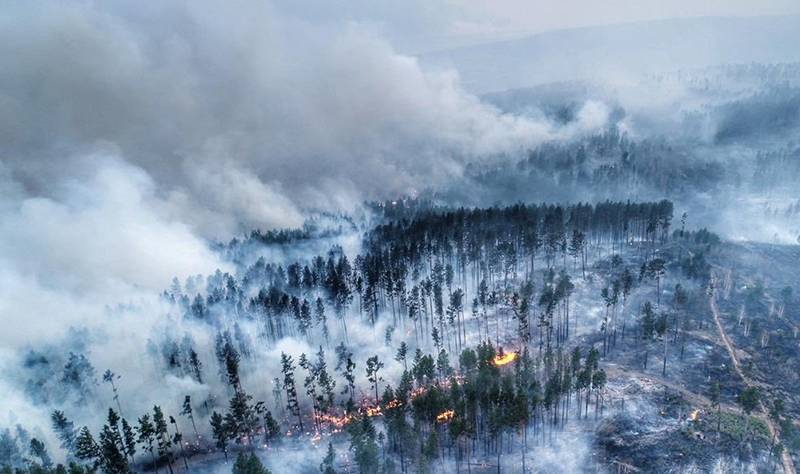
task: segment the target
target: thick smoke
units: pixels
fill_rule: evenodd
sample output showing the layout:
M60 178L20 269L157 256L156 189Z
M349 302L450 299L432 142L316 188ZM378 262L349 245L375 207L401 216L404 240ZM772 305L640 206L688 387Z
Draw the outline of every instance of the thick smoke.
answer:
M0 336L0 390L5 396L0 413L0 425L11 426L18 422L44 431L36 436L52 441L47 415L48 409L59 405L49 400L69 351L86 353L98 372L110 368L123 374L130 393L148 393L147 385L160 378L153 371L153 364L142 357L151 333L169 326L178 332L180 325L158 298L159 291L166 287L174 275L206 274L228 266L183 223L169 216L165 202L156 195L154 182L142 169L108 156L90 156L84 163L50 184L49 197L27 196L22 185L11 178L4 167L1 180L3 211L0 217L0 310L3 326ZM30 351L48 358L45 365L29 362L38 360ZM92 402L103 405L109 401L108 397L100 396ZM83 404L88 413L103 407ZM95 393L104 394L103 387L94 387ZM132 406L145 410L131 398ZM83 410L76 409L75 416L83 416ZM41 380L48 386L37 387ZM95 423L87 417L84 422Z
M601 102L586 103L576 121L567 126L503 113L462 90L456 72L424 72L415 58L399 54L369 25L358 23L318 24L263 2L239 1L227 5L178 0L133 6L125 2L44 2L8 6L0 18L0 140L3 144L0 186L0 312L5 327L0 336L0 392L5 393L0 427L21 423L38 429L36 435L55 446L47 417L50 408L66 406L77 423L97 428L96 416L113 402L106 383L94 387L91 402L32 400L30 387L54 378L52 368L35 364L41 354L60 372L71 349L87 355L100 376L107 367L122 375L120 395L129 414L146 412L153 402L172 406L187 393L198 399L226 395L215 392L220 384L202 385L159 372L145 348L166 336L179 340L187 334L204 354L214 353L210 332L183 320L157 297L172 279L230 269L209 246L209 239L226 239L250 228L299 227L309 210L348 210L364 200L414 192L461 174L464 164L479 157L500 157L548 139L568 137L605 126L609 113ZM350 328L359 361L375 353L391 360L390 349L380 344L384 329ZM313 353L315 349L300 341L286 340L261 356L268 371L277 370L280 351ZM267 394L264 371L249 385Z
M186 320L158 296L177 276L182 284L189 276L234 270L209 244L255 228L299 227L309 212L351 210L364 200L414 193L461 177L468 163L495 164L547 140L564 140L600 130L617 119L606 101L592 96L580 101L566 123L540 112L523 115L503 111L464 90L456 71L427 71L414 57L398 53L375 25L337 20L319 22L282 4L241 0L222 4L200 1L172 0L158 3L94 2L17 4L0 13L0 175L0 315L5 328L0 333L0 393L6 394L0 412L0 428L23 422L55 446L46 415L52 407L67 406L76 422L97 429L97 415L113 403L107 384L92 387L95 396L81 408L73 400L37 403L26 390L34 379L47 381L52 372L29 361L42 353L61 369L69 350L87 354L99 374L107 368L121 374L120 394L126 415L142 414L158 402L174 413L184 394L196 400L226 398L212 359L214 330ZM163 344L165 337L178 342L187 337L206 358L206 384L162 372L151 348ZM270 402L270 380L278 374L280 352L313 354L318 348L304 339L286 338L269 348L260 346L254 358L260 370L243 373L243 386ZM387 361L386 380L397 380L400 368L384 340L387 322L373 328L353 322L347 331L358 362L374 354ZM583 437L531 452L545 470L576 470L592 456ZM298 253L325 253L311 244L305 247L261 251L271 261L297 258ZM350 254L358 236L352 230L343 245ZM244 332L254 336L259 329L242 322ZM662 97L659 106L669 110L673 103ZM334 327L333 340L341 340L341 329ZM367 387L360 364L359 385ZM621 127L642 127L629 119Z
M320 24L290 16L266 2L238 1L224 6L210 2L169 1L132 8L123 2L19 5L0 18L0 51L7 62L0 70L0 137L6 145L3 158L33 194L47 193L50 180L71 161L69 156L85 156L110 143L121 157L157 177L156 187L179 217L204 235L219 236L253 226L293 226L301 223L303 209L342 209L367 198L412 192L459 173L464 163L476 157L517 150L545 139L563 137L605 124L601 106L589 105L585 122L564 130L547 121L526 119L502 113L462 90L455 72L426 73L413 57L398 54L366 24L352 23Z
M137 295L154 295L167 286L174 276L209 272L225 266L202 239L195 236L186 225L168 215L164 201L155 194L155 182L141 169L111 157L91 156L91 165L51 184L50 197L25 196L20 185L5 175L2 180L4 209L0 219L0 245L3 320L15 329L3 332L0 341L6 348L42 335L59 335L67 325L90 323L103 306L124 303Z

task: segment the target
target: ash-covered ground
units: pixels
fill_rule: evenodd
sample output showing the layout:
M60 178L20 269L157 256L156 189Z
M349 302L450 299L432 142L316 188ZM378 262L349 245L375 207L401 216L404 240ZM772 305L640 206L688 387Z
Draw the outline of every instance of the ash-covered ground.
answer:
M461 1L298 2L286 0L111 2L41 0L0 7L0 474L199 473L220 474L309 473L794 472L800 449L800 304L800 199L800 15L793 1L713 2L642 0L538 5L515 0Z

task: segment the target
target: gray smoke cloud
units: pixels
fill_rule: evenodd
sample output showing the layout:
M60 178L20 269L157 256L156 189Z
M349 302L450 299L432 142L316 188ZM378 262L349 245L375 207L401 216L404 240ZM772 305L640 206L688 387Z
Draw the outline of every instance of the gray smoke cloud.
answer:
M309 210L350 210L363 200L413 192L459 175L467 162L477 159L497 159L543 140L565 138L604 126L609 114L602 102L587 103L576 121L566 126L504 113L464 91L455 71L426 72L414 57L398 54L376 25L357 21L318 21L281 4L240 0L225 4L172 0L138 5L127 2L34 2L9 5L0 13L0 267L0 393L6 394L0 416L0 427L24 422L53 447L57 444L48 428L49 404L37 404L24 387L34 369L22 370L27 350L43 351L59 365L72 347L86 354L99 372L109 368L122 375L124 403L129 413L143 413L154 402L172 410L185 393L199 398L223 394L218 384L201 385L159 372L146 349L151 342L190 335L203 355L213 353L210 332L182 319L157 296L173 279L231 269L210 247L209 239L227 239L248 229L301 226ZM374 353L391 361L390 349L381 344L382 332L355 326L351 335L361 360ZM86 406L66 405L75 422L97 428L95 416L112 402L106 386L97 386L97 396ZM270 371L277 370L280 351L312 353L315 348L287 339L263 356ZM251 386L264 386L264 373Z
M106 307L166 288L173 276L208 274L226 265L209 249L207 239L225 239L252 228L299 226L308 210L350 210L364 199L414 192L459 175L467 161L497 159L546 139L566 138L605 126L609 112L604 103L587 101L575 122L560 127L543 118L527 118L502 112L463 90L455 71L425 72L415 58L396 53L371 24L344 21L322 22L293 12L284 4L238 0L230 4L173 0L137 6L124 2L34 2L9 5L0 15L0 159L0 244L2 315L15 326L0 337L7 347L63 333L65 327L95 322Z
M404 29L424 33L446 23L442 3L414 1L415 7L358 1L337 12L322 1L305 8L286 2L168 0L142 4L123 2L27 2L7 6L0 14L0 265L0 391L4 395L0 427L23 421L55 447L47 417L50 406L35 403L25 389L24 357L28 348L58 353L80 344L99 372L109 368L123 375L120 391L127 414L141 414L158 402L174 413L182 396L190 393L195 400L226 395L212 358L206 359L207 380L203 385L162 371L147 347L189 335L202 355L213 354L213 331L185 319L157 296L176 277L232 270L210 247L209 239L226 239L250 228L299 227L310 210L350 210L363 200L412 193L458 178L468 163L502 161L542 141L567 139L602 129L614 114L604 99L586 98L569 124L551 122L544 113L515 114L499 110L466 90L457 71L442 69L431 71L414 57L397 51L397 30L373 19L396 17ZM268 401L270 379L278 374L280 352L312 354L317 348L307 340L285 338L272 347L258 347L255 359L265 369L242 374L247 388ZM685 87L658 95L621 91L619 99L633 110L619 127L632 135L644 128L635 113L637 108L663 111L663 122L678 122L675 104L688 102ZM589 462L592 448L581 435L531 453L544 470L577 470ZM393 349L383 342L387 322L373 328L355 322L348 330L357 361L376 354L387 363L386 380L396 380L401 366L392 362ZM113 402L108 387L101 383L88 406L67 405L76 422L98 428L97 414ZM261 249L273 261L312 250ZM358 235L347 235L345 249L356 248ZM246 334L257 334L255 324L243 323ZM762 230L777 236L782 226ZM333 337L341 339L341 329L332 327ZM405 42L403 51L419 47ZM359 384L366 387L360 365Z
M147 384L160 378L144 353L151 333L169 327L181 332L181 323L157 297L175 275L204 274L229 267L186 224L169 216L163 198L157 195L155 182L143 169L112 156L92 155L77 161L69 177L51 181L47 196L28 195L21 183L13 179L8 166L0 166L0 301L0 318L4 327L0 334L0 393L4 394L0 418L0 426L11 426L19 422L38 430L35 435L57 447L47 417L52 406L37 404L35 397L46 397L46 390L25 391L26 382L37 370L21 371L27 350L43 351L56 365L72 350L86 352L99 371L108 368L124 373L132 393L147 393ZM109 401L103 396L78 409L70 406L70 410L85 423L95 423L85 414ZM165 403L180 390L194 393L177 383L165 383ZM137 398L137 411L146 408L145 400Z
M287 6L242 0L225 5L177 0L146 5L43 2L14 5L0 19L0 53L6 60L0 71L0 137L5 145L2 159L32 195L48 194L51 182L78 160L93 160L100 150L132 164L151 176L165 209L203 235L219 237L253 226L294 226L301 223L304 209L346 209L363 199L412 192L458 173L467 160L520 149L546 139L566 137L604 124L605 117L597 118L597 104L591 105L585 121L564 130L548 122L505 114L462 90L456 72L425 72L414 57L399 54L367 22L312 22L308 17L292 16Z
M227 238L250 227L298 227L308 209L347 210L364 199L411 192L459 174L467 160L513 151L545 139L566 137L604 125L608 115L602 103L588 103L580 120L566 127L503 113L462 90L455 72L426 73L413 57L398 54L369 24L319 21L294 13L287 5L241 0L228 5L177 0L134 6L126 2L39 2L10 5L0 16L0 142L4 143L0 173L0 246L1 312L13 328L1 335L3 347L15 348L61 336L67 327L107 325L106 307L148 298L167 287L172 277L211 273L226 266L209 248L206 238Z

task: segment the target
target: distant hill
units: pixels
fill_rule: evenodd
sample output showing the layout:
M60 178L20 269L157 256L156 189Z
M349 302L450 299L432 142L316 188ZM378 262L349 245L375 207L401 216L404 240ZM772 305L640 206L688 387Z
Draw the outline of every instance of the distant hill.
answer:
M770 17L710 17L666 20L552 31L518 39L482 44L426 54L419 58L425 66L435 68L453 68L458 71L466 88L475 93L484 93L531 86L557 81L578 80L629 82L644 74L657 74L683 68L697 68L723 64L758 62L762 63L799 61L800 57L800 16Z

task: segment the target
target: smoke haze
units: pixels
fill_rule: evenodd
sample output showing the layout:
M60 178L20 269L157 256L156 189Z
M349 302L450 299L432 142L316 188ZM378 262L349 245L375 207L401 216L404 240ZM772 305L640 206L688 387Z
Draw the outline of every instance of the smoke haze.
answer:
M174 406L186 393L197 399L225 399L226 391L216 379L200 383L158 370L158 347L185 338L202 354L214 353L214 328L187 319L161 295L177 279L188 299L206 295L206 283L217 270L242 280L243 269L261 257L272 263L303 262L338 245L350 257L360 250L362 223L312 242L249 248L236 258L226 258L223 243L257 229L299 228L321 215L371 216L364 202L422 195L450 205L490 205L517 201L664 198L664 185L570 189L558 177L554 184L523 182L524 193L508 183L529 171L523 164L540 145L579 149L609 130L634 140L681 139L703 151L691 156L667 142L664 163L737 164L716 189L685 192L696 205L680 207L699 222L709 208L719 212L712 223L728 237L794 242L798 235L792 182L765 201L732 186L736 181L750 182L757 164L748 140L771 140L769 149L795 157L800 106L781 108L759 95L775 86L749 83L715 95L702 85L668 76L669 67L697 70L724 62L795 62L798 18L684 20L561 31L505 42L466 46L476 40L496 39L559 26L582 27L589 21L579 15L562 25L560 11L547 18L515 18L519 2L507 1L489 18L486 2L350 2L338 9L325 2L172 0L142 3L117 1L21 2L5 6L0 14L0 330L0 428L24 421L53 447L59 443L49 431L48 410L68 406L77 423L96 429L102 421L91 417L111 405L111 392L101 383L92 401L33 399L31 392L56 393L53 368L61 370L70 352L85 353L99 373L108 368L122 374L121 393L130 414L146 412L155 403ZM258 347L252 359L266 368L255 374L243 368L243 384L264 398L272 395L265 382L279 375L280 354L314 354L317 344L287 336L270 347ZM385 338L389 320L371 326L354 321L347 333L357 361L376 355L387 362L385 379L398 380L402 370ZM532 451L546 469L585 467L593 449L581 434ZM766 117L747 137L741 129L739 101ZM641 67L653 50L689 26L698 26L662 56ZM627 15L617 9L602 22L650 19L641 9ZM607 57L642 32L649 34L613 62ZM785 12L793 6L776 0L757 13ZM761 38L745 50L737 50L737 40L748 33ZM722 14L751 14L749 9L737 3ZM719 40L693 52L697 40L710 36ZM242 322L245 334L260 334L256 322ZM753 228L743 230L737 221L747 212ZM719 196L739 204L717 210ZM795 94L796 81L777 94ZM678 172L694 177L695 167L678 168ZM344 330L335 326L331 339L343 338Z

